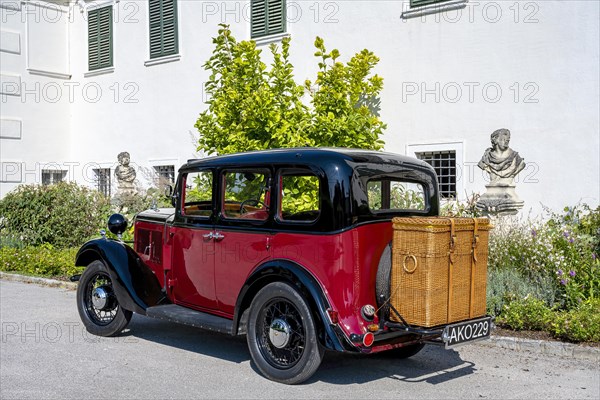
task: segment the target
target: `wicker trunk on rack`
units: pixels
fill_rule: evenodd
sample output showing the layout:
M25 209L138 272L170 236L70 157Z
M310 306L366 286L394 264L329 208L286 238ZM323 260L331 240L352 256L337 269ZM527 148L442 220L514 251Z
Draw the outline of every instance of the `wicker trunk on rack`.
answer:
M479 317L486 315L486 288L489 232L492 227L487 218L450 218L434 217L410 218L393 218L393 235L390 304L408 324L425 327L430 327ZM401 322L395 311L390 311L390 319Z

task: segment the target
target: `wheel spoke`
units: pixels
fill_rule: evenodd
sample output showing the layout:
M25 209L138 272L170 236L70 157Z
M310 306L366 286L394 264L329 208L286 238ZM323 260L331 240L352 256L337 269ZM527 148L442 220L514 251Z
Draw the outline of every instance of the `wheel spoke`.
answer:
M112 283L109 277L104 273L98 273L91 278L87 286L85 296L85 305L87 313L94 322L99 325L109 325L115 318L118 311L118 304L114 301L110 309L100 309L95 306L93 302L93 295L95 290L102 287L109 291L111 297L112 295ZM112 298L107 301L112 302Z
M283 369L291 368L298 362L304 353L305 345L305 335L301 317L294 304L283 298L277 298L268 303L263 310L260 324L259 341L261 350L270 364L278 368ZM275 319L282 319L289 327L289 338L287 344L281 348L276 347L271 341L269 337L269 332L272 324Z

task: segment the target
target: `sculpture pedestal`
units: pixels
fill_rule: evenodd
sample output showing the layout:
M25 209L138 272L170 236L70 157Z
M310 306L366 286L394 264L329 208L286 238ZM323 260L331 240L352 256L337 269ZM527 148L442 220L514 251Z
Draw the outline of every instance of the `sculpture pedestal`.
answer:
M512 215L517 214L524 204L520 199L516 193L514 184L491 184L486 186L486 191L479 199L476 204L477 208L481 210L484 214L501 215Z

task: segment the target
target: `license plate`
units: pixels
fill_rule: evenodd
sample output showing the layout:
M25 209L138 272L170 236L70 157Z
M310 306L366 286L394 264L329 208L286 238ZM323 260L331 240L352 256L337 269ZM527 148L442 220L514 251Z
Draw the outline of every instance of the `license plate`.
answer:
M442 337L445 338L445 348L453 347L458 345L472 342L489 338L491 331L491 317L486 317L478 319L450 325L445 327Z

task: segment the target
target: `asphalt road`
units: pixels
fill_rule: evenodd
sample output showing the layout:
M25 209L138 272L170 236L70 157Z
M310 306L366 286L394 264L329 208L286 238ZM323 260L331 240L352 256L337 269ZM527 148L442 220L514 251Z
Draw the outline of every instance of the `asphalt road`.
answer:
M85 398L138 399L171 398L270 398L385 399L441 399L456 398L531 399L535 398L600 399L600 375L598 363L473 345L451 350L429 346L410 360L394 360L384 355L364 356L328 353L320 369L307 383L297 386L287 386L269 381L257 373L250 360L244 337L233 338L135 315L125 335L115 338L100 338L87 334L78 318L74 291L0 280L0 317L2 329L0 348L0 399Z

